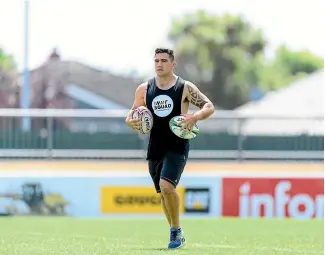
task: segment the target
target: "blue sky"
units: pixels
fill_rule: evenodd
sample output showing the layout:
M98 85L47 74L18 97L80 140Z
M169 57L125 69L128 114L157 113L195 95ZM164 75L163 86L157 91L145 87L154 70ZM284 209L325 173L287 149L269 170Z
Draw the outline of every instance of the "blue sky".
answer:
M152 0L120 0L116 1L106 0L30 0L30 57L29 64L32 69L41 64L54 46L58 47L64 59L76 60L99 68L112 70L116 72L125 72L131 69L135 69L142 74L147 74L153 71L152 52L156 46L170 46L166 39L166 35L170 26L171 18L180 14L198 9L204 9L219 13L229 12L235 14L242 14L255 26L263 29L266 37L271 42L268 51L269 55L279 44L284 43L296 50L303 49L308 49L317 55L324 56L324 16L322 12L324 8L324 0L274 0L270 1L254 0L193 0L189 1L181 0L166 0L162 1ZM23 0L0 0L0 29L1 33L0 44L8 53L12 54L21 69L23 61Z

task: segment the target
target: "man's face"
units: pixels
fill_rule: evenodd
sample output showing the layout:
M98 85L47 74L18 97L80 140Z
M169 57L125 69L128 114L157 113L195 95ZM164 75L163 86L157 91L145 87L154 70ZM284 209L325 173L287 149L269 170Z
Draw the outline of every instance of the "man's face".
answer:
M159 53L155 55L155 60L154 58L155 64L155 69L157 76L164 76L168 74L173 71L173 70L176 65L175 61L172 61L168 54L166 53Z

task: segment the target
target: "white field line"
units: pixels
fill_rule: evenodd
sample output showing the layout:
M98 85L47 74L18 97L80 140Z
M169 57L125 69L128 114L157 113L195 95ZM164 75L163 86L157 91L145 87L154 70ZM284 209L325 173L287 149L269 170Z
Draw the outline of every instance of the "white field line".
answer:
M324 250L313 250L293 249L289 248L271 247L261 247L257 246L255 247L250 247L250 249L259 250L261 251L266 250L271 250L281 252L291 253L314 254L323 254ZM186 245L187 247L204 248L230 249L234 249L239 250L245 249L245 247L236 246L223 244L214 244L194 243L187 243ZM79 239L94 239L106 241L116 241L118 240L123 242L128 241L132 242L133 241L129 238L112 238L93 236L89 235L77 234L68 235L64 234L63 237ZM18 234L18 235L22 234L32 236L53 236L53 233L31 232L14 232L14 234ZM131 245L127 244L128 249L129 248L143 248L143 245ZM58 234L59 236L59 233L55 233Z

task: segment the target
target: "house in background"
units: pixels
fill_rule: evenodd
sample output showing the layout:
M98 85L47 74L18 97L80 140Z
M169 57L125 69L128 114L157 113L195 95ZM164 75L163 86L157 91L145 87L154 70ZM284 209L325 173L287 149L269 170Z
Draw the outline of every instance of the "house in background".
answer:
M64 109L68 108L73 109L129 109L132 105L134 98L134 94L136 87L144 80L128 77L118 76L111 73L92 68L84 64L72 61L62 61L59 55L54 51L43 65L31 71L30 75L31 87L30 103L32 108L55 108ZM20 83L22 83L22 74L21 77Z
M324 134L323 120L324 112L324 72L321 70L305 77L279 90L267 93L260 101L253 101L243 105L235 109L235 113L239 116L247 114L258 115L272 115L281 116L281 115L302 117L307 116L317 116L320 118L314 120L306 119L275 119L271 120L261 119L247 119L243 124L241 128L243 134L248 135L298 135L303 134L320 135ZM234 123L228 130L232 133L238 133L238 123Z
M19 104L19 89L17 80L15 75L11 73L6 72L0 68L0 108L15 108L20 105Z
M19 107L19 88L15 73L13 73L5 72L4 70L0 69L0 109L3 108L15 108ZM0 131L5 130L10 130L17 122L17 118L0 117Z
M81 63L70 61L62 61L57 53L53 52L49 58L44 64L30 72L30 102L31 108L52 109L97 109L124 110L128 109L132 106L134 98L134 94L137 87L143 80L130 77L117 76L111 73L95 69ZM96 118L67 118L59 122L72 131L78 132L81 131L95 132L104 131L115 131L121 127L121 131L126 130L124 119ZM44 120L34 120L32 124L33 128L40 128L44 127ZM22 74L20 77L20 83L22 83Z

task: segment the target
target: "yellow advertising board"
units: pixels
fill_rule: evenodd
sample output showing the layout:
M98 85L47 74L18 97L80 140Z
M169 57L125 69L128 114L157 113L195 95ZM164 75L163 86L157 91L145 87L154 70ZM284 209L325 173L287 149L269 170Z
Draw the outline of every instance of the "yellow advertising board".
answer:
M105 186L101 188L101 213L163 213L160 196L161 195L156 193L153 187L140 186L129 187L131 186L119 186L115 187L111 186ZM177 190L179 194L180 198L180 213L184 212L183 204L184 198L184 187L178 187Z

